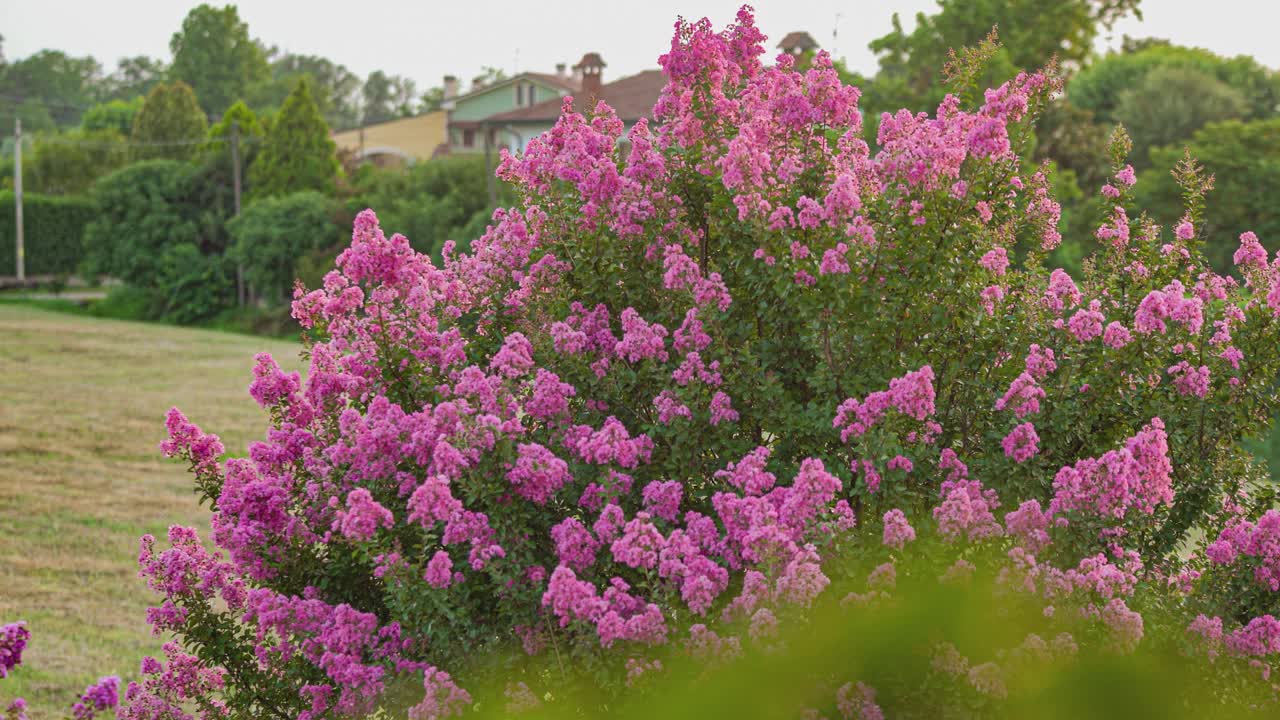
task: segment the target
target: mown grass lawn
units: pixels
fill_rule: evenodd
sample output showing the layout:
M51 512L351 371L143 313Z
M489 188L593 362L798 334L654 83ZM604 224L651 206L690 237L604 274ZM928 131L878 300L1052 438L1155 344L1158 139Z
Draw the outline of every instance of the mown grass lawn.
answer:
M84 686L103 675L135 676L142 655L157 653L164 639L152 636L143 616L153 597L136 575L137 539L146 532L162 537L170 523L196 525L207 538L207 513L198 506L184 466L161 457L156 446L164 438L164 413L175 404L206 430L219 433L230 451L243 454L246 443L262 436L266 416L246 394L255 352L270 350L286 369L300 368L297 344L218 332L89 318L13 304L0 304L0 623L26 619L33 636L22 666L0 685L0 707L15 695L27 697L35 718L63 717Z

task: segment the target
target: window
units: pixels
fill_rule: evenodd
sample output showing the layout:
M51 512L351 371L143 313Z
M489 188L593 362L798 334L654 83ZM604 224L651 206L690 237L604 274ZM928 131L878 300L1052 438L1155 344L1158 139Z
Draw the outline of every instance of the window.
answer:
M516 104L518 108L524 105L524 85L520 83L516 83Z
M475 140L475 131L472 129L464 129L462 137L462 143L464 147L473 147Z
M527 99L529 105L533 105L536 103L535 96L535 92L536 86L531 84L530 84L528 88Z

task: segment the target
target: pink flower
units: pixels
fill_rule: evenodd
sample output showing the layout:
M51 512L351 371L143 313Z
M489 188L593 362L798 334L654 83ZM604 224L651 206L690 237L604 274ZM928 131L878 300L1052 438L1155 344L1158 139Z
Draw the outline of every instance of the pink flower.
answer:
M1055 269L1050 276L1049 284L1044 294L1045 305L1055 312L1060 312L1067 306L1075 306L1080 302L1081 294L1074 282L1066 272L1061 269Z
M997 410L1012 410L1017 418L1021 419L1029 415L1038 413L1040 409L1039 401L1045 397L1045 392L1037 383L1030 373L1023 372L1013 381L1007 391L994 405Z
M1122 348L1131 341L1131 335L1129 331L1125 326L1118 322L1113 321L1107 325L1103 334L1103 340L1104 344L1111 348L1118 349Z
M980 693L999 699L1007 698L1008 692L1004 677L1003 670L995 662L988 662L970 668L967 675L970 685Z
M518 456L516 462L507 473L507 479L519 495L539 505L546 504L555 493L572 479L566 462L544 447L535 443L523 443L518 446Z
M908 523L904 513L898 509L894 509L885 513L883 520L884 524L883 543L887 546L897 549L901 549L909 542L914 540L916 536L914 529Z
M1011 458L1018 463L1022 463L1034 457L1038 452L1038 446L1039 438L1032 423L1028 422L1017 426L1001 441L1006 456Z
M1018 509L1005 515L1005 522L1008 533L1018 539L1019 543L1030 552L1035 553L1050 545L1050 539L1048 532L1051 521L1050 516L1042 511L1039 501L1032 499L1023 502Z
M1233 256L1233 261L1239 268L1266 268L1268 259L1267 252L1260 243L1255 233L1250 231L1240 235L1240 244Z
M11 670L22 663L23 652L30 639L30 634L25 622L8 623L0 628L0 679L6 678Z
M1168 368L1168 373L1174 377L1174 386L1181 395L1203 398L1209 395L1210 375L1209 367L1204 366L1194 367L1184 360Z
M713 425L718 425L723 422L736 422L739 418L739 413L732 407L730 397L723 392L717 391L713 397L710 406L710 423Z
M980 265L997 276L1004 275L1009 265L1009 261L1006 249L1002 247L997 247L984 254L980 261Z
M428 563L424 578L430 585L436 588L447 588L453 583L453 565L452 560L447 552L443 550L438 550Z
M365 541L373 539L378 527L390 528L393 524L393 517L391 512L374 500L367 489L359 488L348 493L346 509L337 511L334 525L344 536L352 540Z
M642 496L645 510L653 516L674 522L678 514L683 492L683 485L678 481L654 481L643 487Z
M1110 451L1098 458L1087 458L1059 470L1054 482L1055 495L1050 505L1051 514L1069 511L1088 512L1104 518L1120 519L1133 509L1150 515L1159 504L1169 505L1173 502L1172 469L1168 454L1168 444L1163 422L1158 418L1153 418L1150 424L1126 441L1123 448Z
M1086 342L1103 334L1103 323L1105 319L1101 312L1096 311L1096 301L1086 310L1077 311L1068 321L1067 326L1074 337L1081 342Z
M596 553L601 545L579 519L573 517L569 517L552 527L550 534L555 546L558 559L560 563L580 572L586 570L596 562Z
M1002 530L993 513L1000 503L994 489L984 488L978 480L959 479L944 481L941 488L942 502L933 509L933 515L939 527L939 532L949 543L965 539L975 541L1001 534Z
M984 288L980 294L980 300L988 316L994 316L996 306L1004 297L1005 293L1003 288L998 285L992 285Z

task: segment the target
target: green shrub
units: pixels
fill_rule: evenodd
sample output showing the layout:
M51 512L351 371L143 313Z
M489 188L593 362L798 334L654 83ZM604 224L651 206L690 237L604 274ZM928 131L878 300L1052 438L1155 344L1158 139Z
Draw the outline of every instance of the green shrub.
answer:
M183 243L167 247L159 258L159 269L152 288L154 302L150 316L181 324L195 324L209 319L234 303L234 267L225 256L202 254L194 244Z
M92 200L82 197L56 197L24 192L24 208L25 269L27 275L54 275L75 273L84 255L84 240L86 226L95 215L96 209ZM0 276L16 275L15 239L16 231L14 192L0 192Z
M86 230L86 269L89 273L110 275L148 294L149 301L132 307L146 307L144 312L133 319L162 319L185 324L209 319L234 302L234 270L226 256L225 211L201 167L167 160L136 163L101 179L93 188L100 212Z
M353 215L366 208L375 208L387 228L405 235L416 250L439 257L444 241L455 240L464 249L471 239L482 234L491 217L491 209L488 204L488 177L482 157L461 155L416 164L405 170L364 167L354 180L355 194L346 207ZM514 194L507 183L498 181L498 205L508 205L514 201Z
M290 296L294 280L297 276L297 261L308 252L336 244L341 236L331 219L326 198L318 193L307 191L276 198L264 198L253 203L238 217L227 223L227 229L232 238L231 258L245 267L246 281L253 285L262 297L271 302L287 300Z
M112 288L105 298L89 305L89 314L98 317L123 320L135 320L146 317L151 308L152 298L150 293L143 289L125 285L120 285Z
M129 284L145 287L152 284L163 249L169 245L195 241L198 231L194 210L185 201L193 172L189 165L172 160L156 160L132 164L101 179L92 190L100 212L86 229L87 270L92 273L111 275Z

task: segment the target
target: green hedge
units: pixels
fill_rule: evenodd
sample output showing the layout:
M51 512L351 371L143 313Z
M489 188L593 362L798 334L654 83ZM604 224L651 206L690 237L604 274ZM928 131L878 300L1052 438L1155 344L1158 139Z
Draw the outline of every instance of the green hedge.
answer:
M96 206L89 198L53 196L24 193L25 267L27 276L75 273L84 253L84 232L86 224L96 216ZM14 194L10 191L0 192L0 276L16 276L15 240L16 236Z

